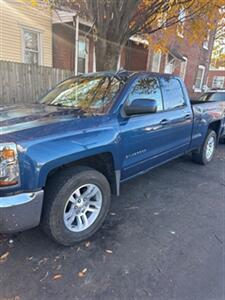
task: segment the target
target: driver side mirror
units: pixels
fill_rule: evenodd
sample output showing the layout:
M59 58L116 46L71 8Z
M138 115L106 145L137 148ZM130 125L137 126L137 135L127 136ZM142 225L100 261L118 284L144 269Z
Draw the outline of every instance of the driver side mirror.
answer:
M142 114L144 114L155 113L157 110L157 104L155 100L151 99L136 99L129 105L124 107L124 110L127 116Z

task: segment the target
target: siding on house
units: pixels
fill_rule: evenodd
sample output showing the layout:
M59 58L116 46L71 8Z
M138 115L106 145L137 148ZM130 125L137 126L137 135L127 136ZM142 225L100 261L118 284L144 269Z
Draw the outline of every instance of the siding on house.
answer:
M23 28L29 29L35 31L37 31L40 35L40 42L41 60L40 64L46 66L52 66L52 25L51 14L49 8L41 6L35 7L31 6L28 1L14 0L0 0L0 30L1 34L0 39L0 60L19 62L23 62L23 43L22 32Z

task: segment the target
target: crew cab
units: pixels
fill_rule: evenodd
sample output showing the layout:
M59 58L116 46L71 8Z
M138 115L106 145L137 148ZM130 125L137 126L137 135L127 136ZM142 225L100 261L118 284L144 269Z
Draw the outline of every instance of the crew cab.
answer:
M187 153L192 153L192 157L195 162L206 165L213 159L218 139L223 129L224 108L217 102L191 104L184 83L180 78L170 75L163 75L152 73L119 71L121 72L107 72L82 75L66 80L53 89L36 104L23 106L0 107L0 232L7 233L29 229L40 224L46 233L59 243L65 245L70 245L88 238L100 228L109 210L111 193L119 195L121 183L146 172L158 166Z

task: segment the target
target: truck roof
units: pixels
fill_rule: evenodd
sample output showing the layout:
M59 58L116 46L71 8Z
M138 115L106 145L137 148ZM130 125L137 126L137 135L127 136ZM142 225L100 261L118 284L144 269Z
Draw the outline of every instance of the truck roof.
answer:
M80 75L85 77L94 76L115 76L122 79L127 79L133 76L144 75L153 75L154 77L173 78L178 77L175 75L171 74L159 73L144 71L130 71L122 69L118 70L120 71L110 71L96 72L92 73L80 74Z

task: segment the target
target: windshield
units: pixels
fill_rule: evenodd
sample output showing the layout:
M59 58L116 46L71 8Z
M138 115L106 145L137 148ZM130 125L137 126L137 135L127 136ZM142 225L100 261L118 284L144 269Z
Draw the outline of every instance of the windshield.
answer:
M212 93L206 93L202 95L199 99L201 101L225 101L225 92L214 92Z
M103 113L107 112L112 105L115 96L118 92L123 84L123 82L118 78L114 76L108 76L90 77L81 76L70 79L63 82L41 99L41 103L49 105L65 107L80 109L85 111L89 111L95 113Z

